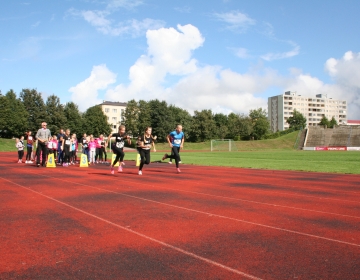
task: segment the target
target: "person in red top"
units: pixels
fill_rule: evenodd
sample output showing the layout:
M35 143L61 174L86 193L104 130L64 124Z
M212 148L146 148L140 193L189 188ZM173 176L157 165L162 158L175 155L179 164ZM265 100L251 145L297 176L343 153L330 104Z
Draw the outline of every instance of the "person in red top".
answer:
M32 153L34 140L33 136L31 135L32 133L33 132L29 131L27 132L26 133L27 147L26 162L24 163L34 163L31 160Z

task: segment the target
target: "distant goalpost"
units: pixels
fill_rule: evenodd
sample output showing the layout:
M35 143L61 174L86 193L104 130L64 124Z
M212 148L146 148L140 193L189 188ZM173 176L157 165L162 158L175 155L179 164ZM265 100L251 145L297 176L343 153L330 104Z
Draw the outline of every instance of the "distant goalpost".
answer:
M231 139L214 139L212 140L211 141L211 151L237 151L237 148L233 140Z

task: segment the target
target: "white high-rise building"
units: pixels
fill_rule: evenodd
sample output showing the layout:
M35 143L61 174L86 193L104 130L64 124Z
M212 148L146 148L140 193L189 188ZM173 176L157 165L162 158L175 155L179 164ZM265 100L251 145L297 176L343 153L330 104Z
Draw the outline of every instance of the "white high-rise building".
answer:
M318 93L315 98L298 95L294 92L287 91L284 94L268 98L268 117L270 124L271 132L282 131L289 128L289 124L287 123L287 119L292 116L294 109L303 114L307 121L307 126L314 126L318 125L324 115L330 120L333 116L338 124L347 124L347 102L343 100L335 100L326 96Z
M110 124L112 129L112 133L114 133L118 131L118 126L119 128L120 124L124 122L124 114L127 104L122 102L103 101L103 103L99 104L101 106L102 110L107 117L107 120L109 124Z

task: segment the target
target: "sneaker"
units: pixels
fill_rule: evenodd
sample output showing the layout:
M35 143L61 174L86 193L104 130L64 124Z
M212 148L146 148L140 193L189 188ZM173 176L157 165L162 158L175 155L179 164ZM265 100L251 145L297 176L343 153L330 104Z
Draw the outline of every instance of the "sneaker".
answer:
M118 170L118 172L122 172L123 170L121 165L119 165Z
M179 163L182 163L180 160Z
M172 162L170 161L167 163L172 164Z
M40 164L37 164L37 167L40 167Z
M110 171L111 169L111 174L114 174L114 167L112 165L111 167Z
M27 162L30 164L32 164L34 162L30 160L30 161Z
M142 175L142 171L140 169L138 172L138 175Z
M181 172L179 168L177 168L177 173L181 173Z
M28 161L26 159L25 164L28 164Z
M162 159L162 160L166 160L164 159L168 158L168 154L165 154Z

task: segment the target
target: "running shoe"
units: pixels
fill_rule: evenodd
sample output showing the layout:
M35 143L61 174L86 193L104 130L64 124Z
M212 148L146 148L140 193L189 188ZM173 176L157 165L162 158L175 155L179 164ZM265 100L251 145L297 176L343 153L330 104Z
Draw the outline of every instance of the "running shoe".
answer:
M138 171L138 175L142 175L142 171L140 171L142 170Z
M25 164L28 164L28 161L26 159Z
M177 173L181 173L181 172L179 168L177 168Z
M164 159L168 158L168 154L165 154L162 159L162 160L166 160Z
M114 174L114 168L115 167L111 166L111 174Z
M167 163L172 164L172 162L170 161Z
M122 172L123 170L121 165L119 165L118 170L118 172Z
M182 163L180 160L179 163Z
M40 167L40 164L37 164L37 167Z
M30 161L27 162L31 164L34 162L30 160Z

